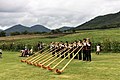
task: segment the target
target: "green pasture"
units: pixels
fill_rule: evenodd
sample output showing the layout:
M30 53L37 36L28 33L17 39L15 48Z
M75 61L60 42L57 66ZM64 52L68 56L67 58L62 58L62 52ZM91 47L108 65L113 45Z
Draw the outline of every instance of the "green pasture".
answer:
M100 55L96 55L95 53L92 53L92 62L85 62L77 60L73 60L68 66L63 73L64 74L59 75L44 69L30 65L29 65L25 63L20 62L21 59L23 59L23 57L18 57L20 53L18 52L3 52L3 57L4 58L0 59L0 80L119 80L120 78L120 54L118 53L100 53ZM62 67L68 60L67 58L58 68L62 68Z
M58 36L52 37L48 36L44 37L33 38L29 39L24 39L14 40L16 39L12 40L8 41L9 40L1 41L0 42L1 43L5 42L8 43L13 42L17 43L30 44L35 44L39 41L46 43L49 43L53 41L61 41L66 42L64 41L72 42L76 40L80 40L81 39L82 40L84 38L90 38L92 42L98 43L96 42L102 42L107 39L111 40L112 41L120 41L120 36L119 38L120 34L120 30L118 27L117 29L113 29L99 30L83 30L77 31L77 33L70 34L62 36Z

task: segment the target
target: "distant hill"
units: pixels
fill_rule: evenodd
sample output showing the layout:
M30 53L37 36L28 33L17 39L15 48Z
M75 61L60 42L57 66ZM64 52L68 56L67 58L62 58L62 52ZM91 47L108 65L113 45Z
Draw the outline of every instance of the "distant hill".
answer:
M30 31L33 32L50 32L51 30L42 25L35 25L31 27L30 26Z
M50 32L50 29L47 28L41 25L35 25L31 27L27 27L20 24L13 26L5 30L6 34L8 35L12 32L22 32L26 31L31 32Z
M8 35L12 32L20 32L29 31L29 27L24 26L20 24L19 24L17 25L16 25L5 30L6 34Z
M111 14L95 17L94 19L93 19L83 24L76 27L75 29L102 29L115 28L120 27L120 12L117 13Z
M61 31L63 31L68 30L74 28L72 27L65 26L58 29Z
M4 30L0 29L0 32Z

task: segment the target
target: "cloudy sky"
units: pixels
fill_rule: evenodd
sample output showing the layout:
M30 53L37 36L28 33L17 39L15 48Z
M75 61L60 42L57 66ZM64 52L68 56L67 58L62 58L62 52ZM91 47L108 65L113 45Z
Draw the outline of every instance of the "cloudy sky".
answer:
M0 29L5 29L17 24L22 24L26 26L32 26L36 24L40 24L46 26L47 28L54 29L64 26L71 26L71 27L79 25L99 15L103 15L111 13L115 13L120 11L120 0L0 0Z

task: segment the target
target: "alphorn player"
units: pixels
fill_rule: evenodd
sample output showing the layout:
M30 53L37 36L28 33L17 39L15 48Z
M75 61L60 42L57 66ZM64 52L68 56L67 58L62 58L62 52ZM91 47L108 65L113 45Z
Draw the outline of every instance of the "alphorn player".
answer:
M76 47L77 49L74 51L74 56L76 54L79 48L78 49L77 46L77 42L76 40L73 44L73 48L75 49ZM74 58L74 59L78 59L78 55L77 54Z
M87 51L86 59L87 61L91 61L91 43L89 38L87 38L86 41L86 53Z
M69 45L67 40L65 44L66 52L68 49L68 47ZM68 54L69 53L65 53L65 58ZM68 58L68 57L67 56L67 58Z
M79 48L77 49L80 49L83 45L82 40L79 40L77 45ZM81 60L82 60L82 58L81 49L78 53L78 59Z
M59 42L55 42L55 49L54 50L56 51L53 52L52 53L53 56L55 56L55 52L57 52L58 49L59 51Z
M50 45L50 52L52 52L53 51L55 47L55 43L53 42L51 42Z
M61 41L61 43L59 45L61 50L63 50L65 47L64 43ZM64 51L62 51L61 54L62 55ZM61 55L56 56L59 57Z
M70 51L69 52L70 54L71 52L70 57L71 59L73 57L73 53L71 53L73 51L73 43L70 43L68 47L69 47Z
M83 42L83 61L86 61L86 39L84 37Z

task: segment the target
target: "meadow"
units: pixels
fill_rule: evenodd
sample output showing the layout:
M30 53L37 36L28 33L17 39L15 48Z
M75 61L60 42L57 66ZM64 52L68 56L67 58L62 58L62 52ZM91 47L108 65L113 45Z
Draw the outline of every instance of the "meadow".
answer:
M0 58L0 80L75 80L73 79L80 80L119 80L120 78L120 60L119 55L120 57L119 50L117 53L110 52L112 51L105 53L101 52L100 55L96 55L93 51L92 54L92 62L89 62L77 60L73 60L70 64L61 75L49 71L41 68L39 67L37 67L20 62L20 60L26 58L24 57L19 57L20 53L21 52L15 52L20 50L20 48L17 48L17 50L8 50L11 48L8 44L14 43L15 46L12 48L16 48L18 44L22 45L23 44L31 45L35 45L40 41L46 44L48 44L52 41L61 41L66 42L64 41L72 42L76 40L78 40L89 37L93 43L100 43L112 41L112 42L117 41L115 42L120 43L120 32L119 27L118 29L100 30L89 30L77 31L77 32L73 34L57 35L25 35L19 36L5 37L1 37L0 40L0 44L1 46L4 42L5 43L7 47L3 48L6 50L3 50L3 58ZM63 68L61 67L67 63L69 59L67 59L57 68ZM118 50L120 49L120 46L115 46L119 49ZM110 44L106 44L104 45L108 45ZM8 46L9 48L9 49L7 48ZM115 43L114 45L116 45ZM18 47L20 47L19 45ZM22 47L24 47L23 45Z
M62 74L57 74L53 72L49 71L39 67L37 67L20 62L21 59L25 59L22 57L18 57L20 53L19 52L15 52L5 51L4 53L3 51L3 56L2 60L0 57L0 80L119 80L120 78L120 57L119 59L120 54L118 53L110 54L112 53L100 53L100 55L96 55L95 53L92 53L92 60L93 61L89 62L78 60L73 60L64 71ZM69 60L67 59L58 67L61 68Z
M53 41L61 41L66 42L64 41L72 42L76 40L82 40L84 38L90 38L92 42L96 42L95 43L99 42L103 42L103 40L110 39L112 41L120 41L120 36L119 38L120 34L120 29L118 28L114 28L116 29L108 29L102 30L104 29L100 30L86 30L76 31L76 33L64 35L55 35L57 34L51 35L39 35L35 36L37 35L33 36L29 35L24 36L20 37L22 36L18 36L6 37L8 38L4 37L0 38L0 44L4 42L7 43L13 42L18 43L30 44L34 44L38 42L39 41L46 43L49 43Z

